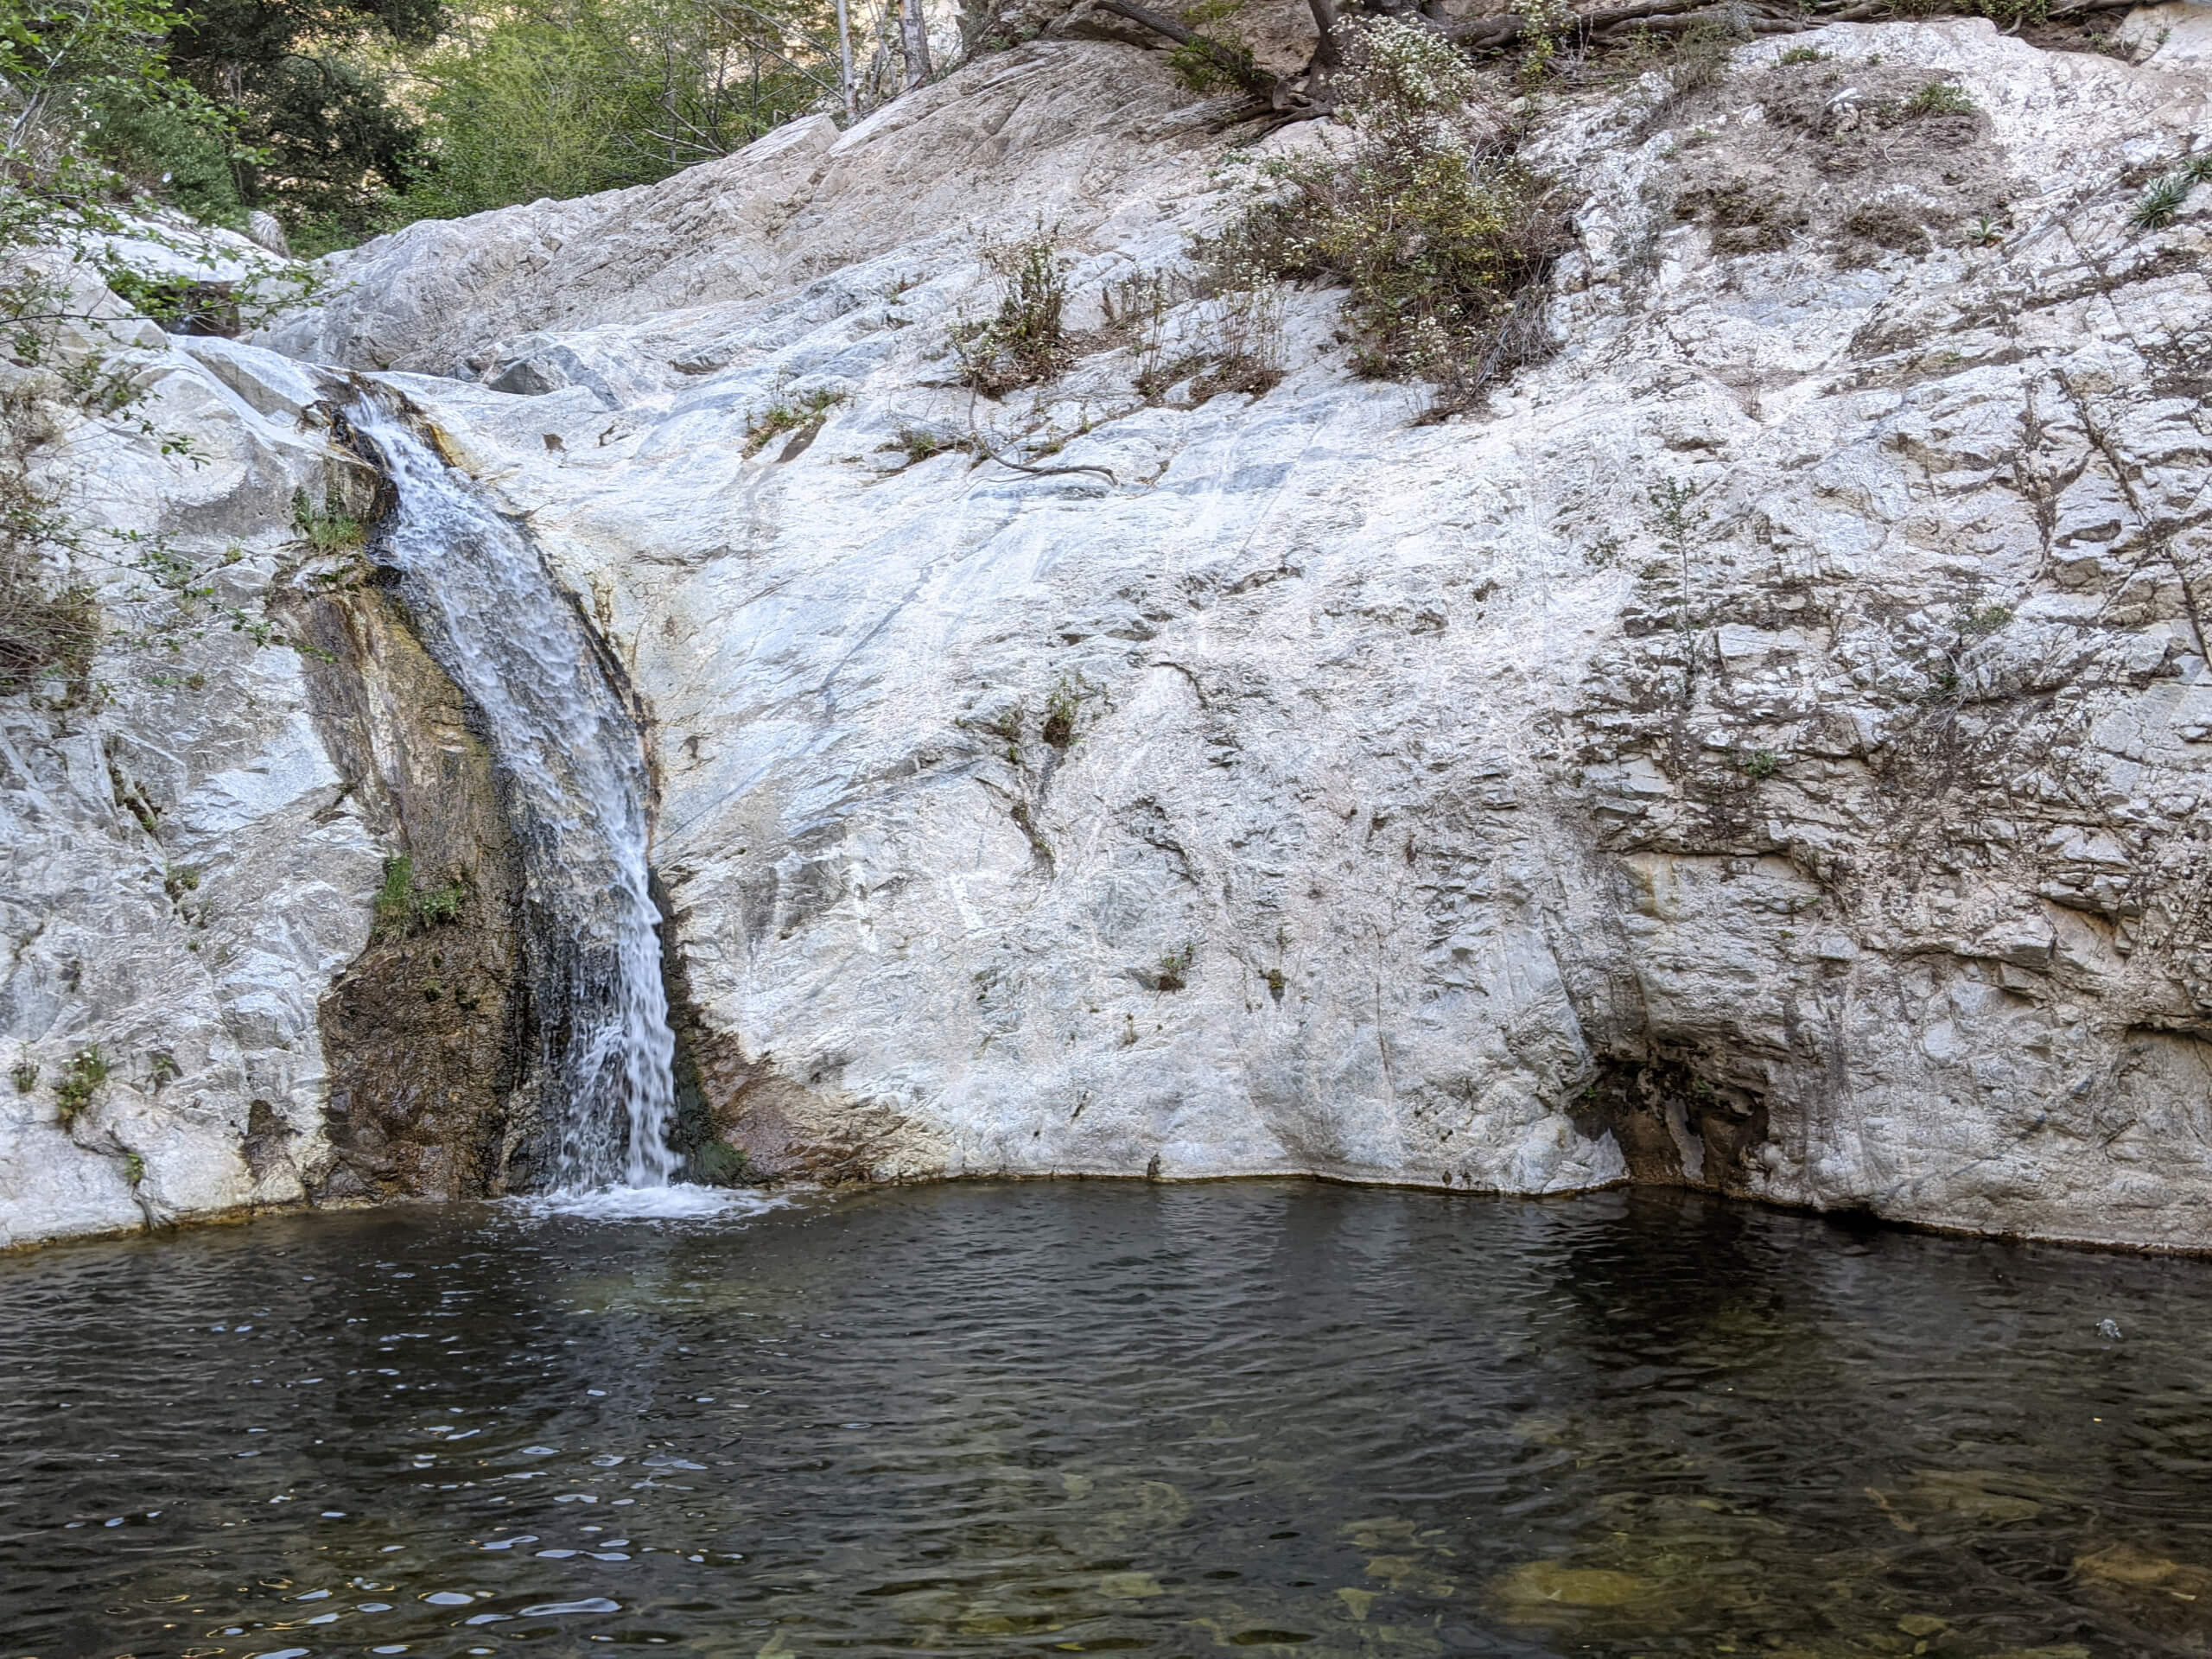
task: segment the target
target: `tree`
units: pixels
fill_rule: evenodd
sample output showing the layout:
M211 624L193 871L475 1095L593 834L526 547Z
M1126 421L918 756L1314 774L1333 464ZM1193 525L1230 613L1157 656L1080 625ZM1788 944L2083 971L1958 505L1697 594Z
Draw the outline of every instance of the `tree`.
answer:
M232 168L238 197L246 207L269 207L306 246L333 245L378 227L384 199L407 188L420 162L420 129L393 100L389 85L362 62L364 50L383 45L418 51L436 40L447 20L440 0L200 0L168 34L167 61L197 92L232 111L242 144Z

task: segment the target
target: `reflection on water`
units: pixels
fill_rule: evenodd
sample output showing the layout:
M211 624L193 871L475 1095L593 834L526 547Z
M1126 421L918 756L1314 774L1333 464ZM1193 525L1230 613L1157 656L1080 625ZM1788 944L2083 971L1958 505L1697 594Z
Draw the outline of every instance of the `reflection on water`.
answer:
M1194 1187L1077 1184L938 1186L674 1219L580 1217L489 1207L309 1217L0 1260L0 1657L591 1652L600 1643L744 1656L905 1652L1956 1656L2037 1659L2204 1651L2212 1637L2212 1266L1863 1230L1674 1195L1611 1194L1543 1204L1265 1182Z

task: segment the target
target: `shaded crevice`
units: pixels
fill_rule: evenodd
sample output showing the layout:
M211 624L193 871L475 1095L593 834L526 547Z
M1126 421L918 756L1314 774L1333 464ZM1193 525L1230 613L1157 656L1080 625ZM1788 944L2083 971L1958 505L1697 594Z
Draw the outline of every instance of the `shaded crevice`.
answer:
M1610 1133L1623 1154L1632 1185L1688 1187L1742 1196L1751 1195L1750 1173L1770 1130L1765 1098L1734 1085L1713 1084L1689 1060L1678 1057L1631 1058L1603 1058L1573 1116L1577 1131L1594 1140Z

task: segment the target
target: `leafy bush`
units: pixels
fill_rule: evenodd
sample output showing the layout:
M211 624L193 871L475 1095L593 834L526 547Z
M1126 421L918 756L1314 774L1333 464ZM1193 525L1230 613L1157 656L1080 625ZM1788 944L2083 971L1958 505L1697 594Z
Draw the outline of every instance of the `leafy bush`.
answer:
M1071 357L1064 321L1068 261L1058 251L1057 231L1039 222L1030 237L983 245L982 260L998 282L1001 297L995 315L985 321L956 325L952 337L961 361L963 381L987 397L998 397L1010 391L1046 381L1065 366Z
M1453 48L1424 29L1389 21L1345 29L1344 103L1354 117L1353 141L1344 153L1268 163L1262 175L1272 187L1225 233L1202 250L1208 266L1227 283L1247 280L1250 272L1336 281L1349 289L1344 313L1356 336L1355 367L1370 375L1435 382L1434 416L1466 407L1494 377L1546 350L1537 318L1541 284L1568 240L1556 188L1510 157L1504 122L1486 108L1474 70Z

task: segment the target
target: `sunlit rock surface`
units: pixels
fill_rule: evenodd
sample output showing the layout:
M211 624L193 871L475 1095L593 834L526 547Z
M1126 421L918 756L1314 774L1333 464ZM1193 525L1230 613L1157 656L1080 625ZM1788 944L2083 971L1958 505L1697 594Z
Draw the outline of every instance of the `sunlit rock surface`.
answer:
M73 333L60 359L124 347L149 395L122 420L80 420L44 459L73 476L67 503L87 533L73 574L98 589L111 629L89 690L73 698L58 680L0 701L1 1034L10 1079L0 1088L0 1245L299 1201L328 1161L323 1122L326 1072L316 1009L328 982L365 943L380 858L309 715L300 657L231 623L260 624L277 569L291 562L295 490L322 491L331 456L292 416L307 379L283 360L212 341L170 342L149 325ZM213 570L210 592L182 610L156 601L143 562L153 548ZM64 1124L61 1089L102 1073L84 1108ZM154 628L168 632L176 646L130 643Z
M1223 138L1153 57L1105 42L1041 41L969 67L842 135L816 120L650 188L410 228L332 262L351 289L262 341L308 359L386 369L540 543L626 668L649 716L661 797L655 859L675 916L692 1052L717 1119L759 1167L895 1176L1011 1171L1198 1177L1280 1170L1538 1193L1637 1177L1973 1229L2212 1248L2212 695L2202 630L2212 605L2212 186L2160 231L2129 222L2145 186L2212 128L2190 15L2144 65L2037 49L1976 22L1834 29L1745 46L1713 104L1654 113L1652 88L1549 111L1532 155L1586 198L1550 314L1561 350L1470 416L1423 425L1418 391L1351 376L1330 291L1294 292L1283 320L1287 378L1263 397L1136 393L1146 343L1103 328L1108 285L1171 264L1234 200ZM996 404L964 390L947 327L993 305L976 239L1057 225L1084 354L1052 384ZM1955 80L1976 108L1875 148L1837 141L1828 104L1875 77ZM1171 317L1161 361L1218 337L1219 303L1189 302ZM747 454L749 425L818 391L842 401ZM976 434L1046 476L929 448ZM287 858L358 867L296 837ZM1262 153L1323 139L1294 127Z

